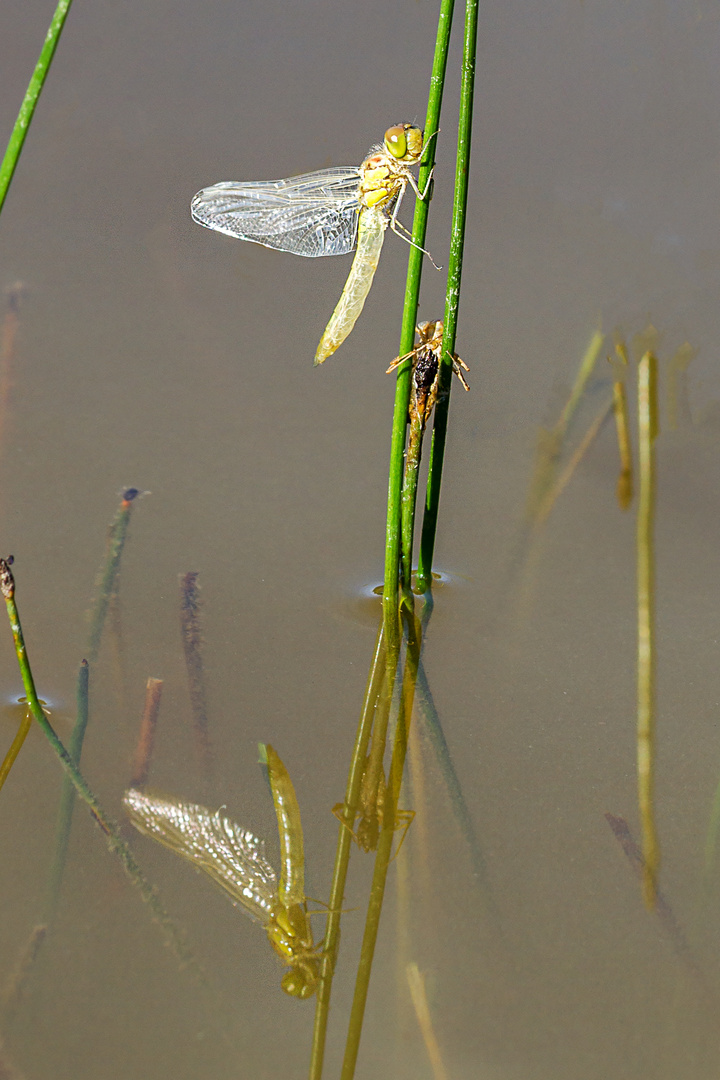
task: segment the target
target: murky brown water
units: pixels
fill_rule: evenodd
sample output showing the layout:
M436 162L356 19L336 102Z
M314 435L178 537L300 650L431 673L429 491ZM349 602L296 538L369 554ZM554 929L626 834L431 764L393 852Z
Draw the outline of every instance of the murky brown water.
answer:
M592 1L482 6L471 204L457 349L470 366L471 394L454 394L437 564L452 576L438 596L424 655L432 690L482 844L505 941L490 922L428 742L423 741L429 851L423 872L413 862L411 954L426 973L437 1034L450 1079L695 1080L717 1076L720 991L718 894L700 906L703 844L720 762L717 609L720 221L718 214L719 13L713 4L647 2L627 7ZM327 897L337 828L328 810L341 796L375 631L355 593L380 579L393 382L382 373L397 351L406 248L390 235L365 313L339 354L317 371L311 358L349 267L349 259L304 261L208 233L190 222L189 197L219 179L274 178L335 163L357 163L392 121L423 121L437 6L419 2L294 5L262 3L80 5L73 9L0 222L0 284L25 281L9 428L2 444L0 553L13 552L30 657L61 734L67 735L92 586L118 493L129 484L151 491L135 508L122 576L124 701L107 644L92 676L92 715L83 768L109 810L118 815L148 675L165 680L153 782L190 800L199 796L178 625L177 574L198 569L202 581L211 727L218 760L215 801L261 835L274 836L274 811L255 763L257 739L271 740L292 772L303 812L312 896ZM280 972L263 934L183 864L138 837L132 846L212 978L222 1005L215 1008L177 965L83 811L77 814L59 920L7 1046L28 1079L296 1078L306 1074L313 1007L280 994ZM616 509L617 450L607 425L555 510L532 557L522 549L523 511L538 425L555 419L598 319L630 337L653 320L665 362L686 339L699 351L688 372L692 418L658 440L658 819L664 856L662 885L699 958L704 978L695 979L641 902L638 884L603 816L609 810L637 826L634 763L634 516ZM40 913L53 837L60 773L41 735L34 731L1 797L0 971L6 972ZM419 1080L432 1074L393 959L396 927L389 895L357 1077ZM51 14L48 5L7 3L0 14L0 137L4 145ZM354 859L332 1012L327 1077L338 1075L370 862ZM429 248L446 263L457 89L457 47L442 122ZM426 267L420 317L440 317L444 277ZM0 633L2 693L20 693L9 638ZM592 402L577 422L576 439L596 409Z

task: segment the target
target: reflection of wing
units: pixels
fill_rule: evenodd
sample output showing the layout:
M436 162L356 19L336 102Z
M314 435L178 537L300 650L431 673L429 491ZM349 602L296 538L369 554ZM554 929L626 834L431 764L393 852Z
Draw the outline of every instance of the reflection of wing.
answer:
M132 822L138 830L193 863L207 874L235 902L242 905L249 915L266 924L278 902L276 873L265 859L264 842L217 812L213 814L202 806L156 798L132 789L125 793L123 801Z
M198 192L190 203L192 216L199 224L234 237L255 242L274 249L310 257L346 254L355 247L359 209L358 194L361 173L357 168L342 167L323 170L277 181L239 182L222 182Z

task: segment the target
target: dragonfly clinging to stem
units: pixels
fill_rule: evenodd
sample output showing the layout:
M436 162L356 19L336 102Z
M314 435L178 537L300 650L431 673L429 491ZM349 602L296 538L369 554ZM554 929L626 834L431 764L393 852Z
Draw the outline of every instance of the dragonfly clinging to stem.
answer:
M223 815L199 805L151 796L134 789L126 791L123 802L132 822L138 830L183 857L205 872L235 904L264 926L271 944L288 968L282 980L282 989L291 996L308 999L315 991L319 975L320 956L312 937L304 892L304 854L302 828L295 791L286 768L273 748L267 744L264 751L279 827L282 865L280 879L266 859L264 842Z
M421 161L424 147L422 130L406 122L387 129L382 146L375 146L359 167L335 167L276 181L221 182L198 192L190 203L193 219L208 228L271 248L308 257L348 254L358 245L349 276L317 350L314 364L323 363L348 337L364 306L380 257L385 232L388 226L410 243L414 243L396 217L408 185L421 200L427 196L430 179L422 193L410 169Z
M390 373L397 369L405 360L412 358L412 372L410 406L411 417L416 414L423 430L434 408L439 392L440 366L442 358L444 325L441 320L422 322L416 328L419 340L414 349L402 356L395 357L385 373ZM453 371L467 392L470 388L463 374L470 369L457 354L451 354L451 359Z

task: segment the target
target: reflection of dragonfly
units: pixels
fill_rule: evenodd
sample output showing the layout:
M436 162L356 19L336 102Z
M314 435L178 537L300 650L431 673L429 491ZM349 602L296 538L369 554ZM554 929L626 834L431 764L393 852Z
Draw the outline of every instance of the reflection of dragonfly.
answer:
M380 834L386 823L386 809L387 787L382 761L385 745L384 738L379 743L377 734L373 732L371 739L371 745L364 766L355 817L356 825L355 830L347 821L345 803L338 803L332 809L333 814L348 828L359 847L365 852L376 851ZM394 830L403 830L397 850L398 852L416 812L400 810L396 806L395 811Z
M279 886L276 873L266 860L264 842L223 815L198 805L148 796L134 789L125 792L124 804L135 828L201 868L231 899L264 926L272 946L289 968L282 980L282 989L290 995L305 999L314 993L319 975L319 956L313 942L304 895L304 858L302 828L296 796L288 773L274 749L268 745L266 751L269 777L279 825L282 866Z
M314 362L323 363L347 338L362 310L376 270L387 225L402 236L397 214L406 188L409 184L419 198L425 198L409 169L420 162L423 149L423 133L411 124L399 124L386 130L383 147L374 147L360 167L331 168L277 181L220 182L197 193L191 203L193 220L214 230L275 249L309 257L345 254L358 247L344 290L322 338Z

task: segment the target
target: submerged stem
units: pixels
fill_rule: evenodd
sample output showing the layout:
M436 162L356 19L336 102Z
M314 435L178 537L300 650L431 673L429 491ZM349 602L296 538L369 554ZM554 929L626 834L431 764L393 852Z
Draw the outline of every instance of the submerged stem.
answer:
M414 614L404 612L408 634L407 650L392 758L387 788L382 828L379 839L357 974L341 1076L341 1080L351 1080L354 1076L375 949L392 849L400 790L402 782L421 648L421 630Z
M362 779L377 702L382 691L387 661L383 626L381 622L377 637L349 771L344 804L344 816L339 829L334 871L328 910L328 914L317 997L309 1077L313 1080L321 1080L333 977L339 944L341 915L352 840L352 827L358 808Z

